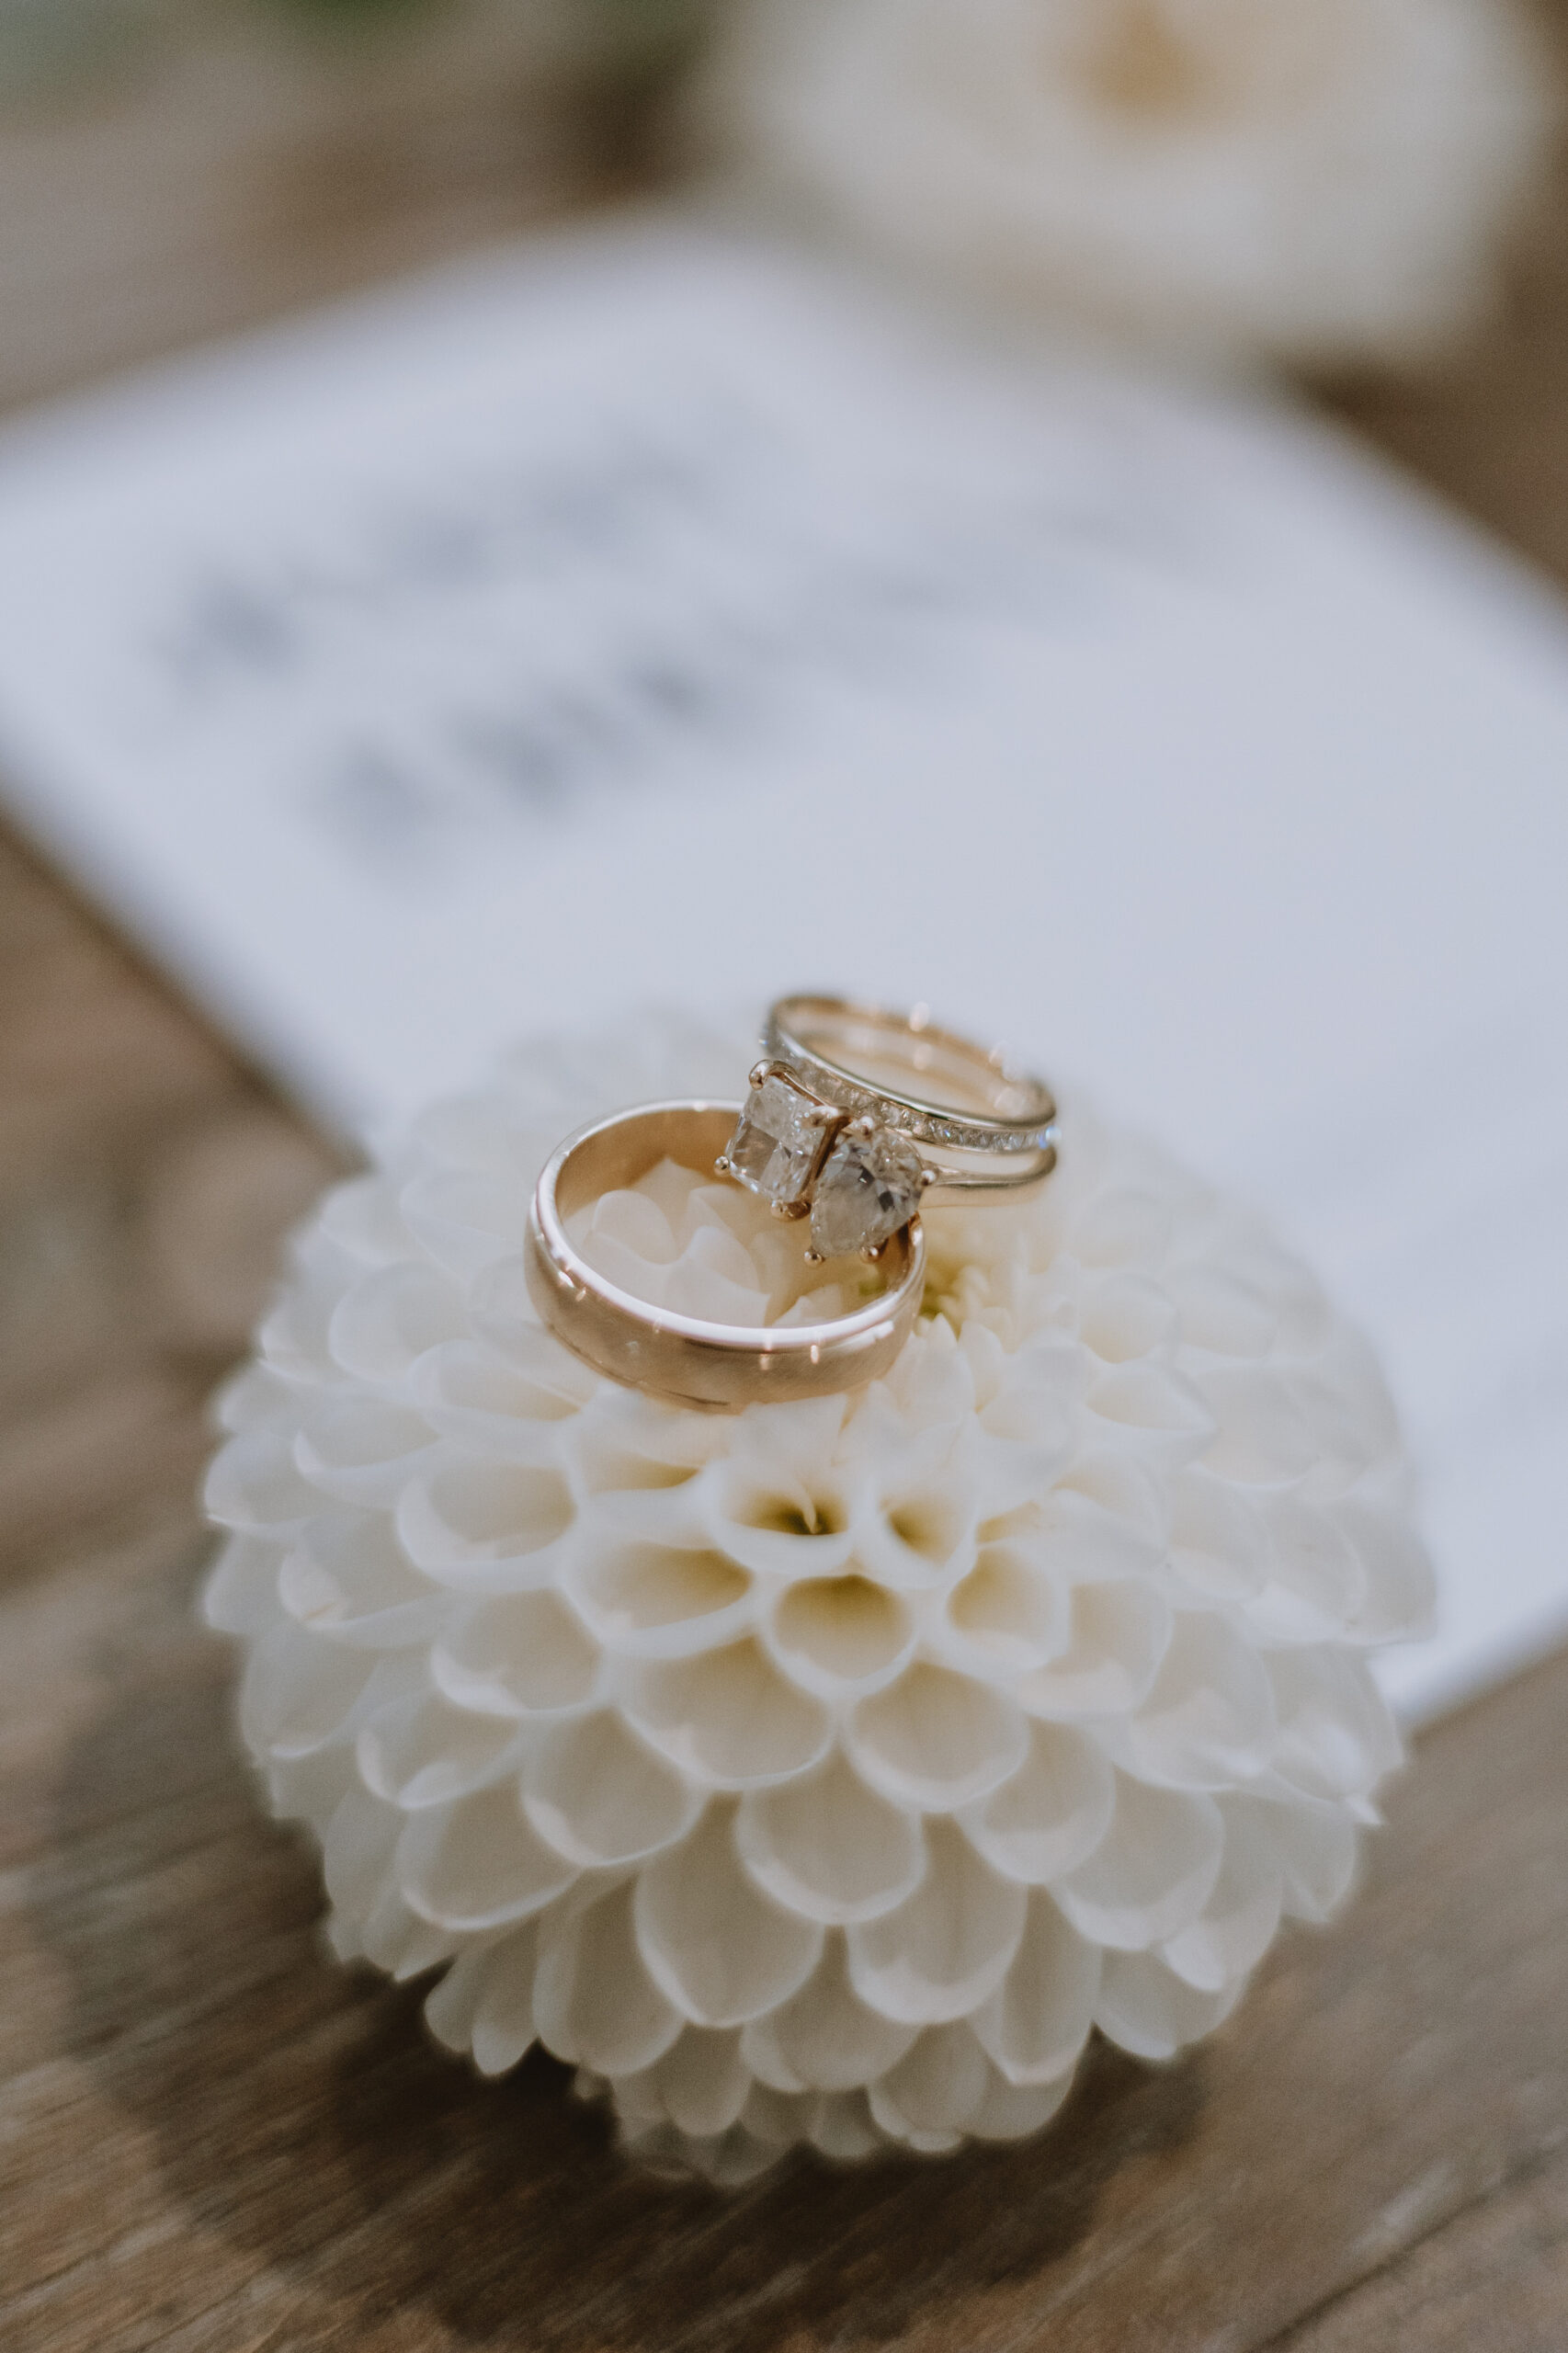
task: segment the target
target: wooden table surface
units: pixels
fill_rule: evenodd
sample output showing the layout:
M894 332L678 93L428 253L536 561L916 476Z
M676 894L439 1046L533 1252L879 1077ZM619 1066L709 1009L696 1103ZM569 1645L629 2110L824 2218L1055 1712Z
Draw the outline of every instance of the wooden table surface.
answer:
M1208 2046L1165 2070L1098 2051L1060 2125L1040 2144L837 2177L804 2161L738 2198L650 2183L627 2169L548 2061L487 2087L426 2040L414 1991L330 1966L316 1946L317 1872L295 1839L261 1818L230 1732L232 1660L190 1614L207 1542L191 1496L206 1445L202 1401L244 1343L281 1230L334 1168L331 1153L19 847L0 837L0 2301L5 2353L258 2353L258 2348L539 2348L539 2353L796 2353L1051 2347L1051 2353L1525 2353L1568 2347L1568 1663L1554 1660L1429 1733L1395 1791L1359 1897L1331 1932L1288 1936L1239 2013ZM1340 388L1337 405L1565 579L1568 571L1568 194L1528 244L1510 314L1472 357L1420 387Z

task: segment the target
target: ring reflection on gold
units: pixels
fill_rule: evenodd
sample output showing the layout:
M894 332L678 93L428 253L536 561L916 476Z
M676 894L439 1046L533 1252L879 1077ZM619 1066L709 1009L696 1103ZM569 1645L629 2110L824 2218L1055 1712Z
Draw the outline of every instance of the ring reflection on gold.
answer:
M737 1124L740 1105L684 1099L640 1107L585 1126L560 1146L541 1174L531 1208L524 1252L528 1292L545 1325L574 1353L605 1377L677 1404L735 1412L752 1404L790 1401L854 1389L888 1371L913 1328L923 1296L926 1250L918 1217L909 1219L877 1255L886 1287L866 1306L822 1323L748 1327L711 1322L664 1310L630 1293L600 1274L571 1240L567 1222L607 1191L632 1185L666 1157L690 1168L710 1168Z

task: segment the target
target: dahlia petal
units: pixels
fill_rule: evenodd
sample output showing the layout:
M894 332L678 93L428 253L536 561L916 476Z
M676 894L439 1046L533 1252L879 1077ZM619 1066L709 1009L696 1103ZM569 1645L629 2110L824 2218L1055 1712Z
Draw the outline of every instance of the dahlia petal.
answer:
M471 2026L472 2057L482 2075L499 2075L516 2065L536 2039L533 1991L537 1964L537 1924L531 1922L486 1948Z
M1222 1602L1248 1603L1261 1590L1268 1572L1270 1551L1267 1531L1260 1510L1249 1498L1206 1470L1195 1467L1182 1473L1173 1484L1170 1562L1175 1572L1196 1594Z
M1274 1485L1301 1478L1316 1461L1317 1441L1291 1375L1264 1367L1221 1367L1196 1373L1194 1381L1214 1415L1218 1432L1203 1455L1204 1467L1216 1476L1244 1485Z
M538 1836L524 1814L516 1779L496 1784L449 1806L431 1808L408 1816L396 1850L394 1869L406 1901L424 1918L462 1933L478 1933L530 1918L573 1882L576 1870Z
M879 2146L881 2136L871 2118L864 2093L860 2092L824 2097L820 2102L810 2130L811 2143L833 2162L846 2163L864 2159Z
M745 1870L757 1885L786 1909L826 1926L873 1918L901 1904L919 1883L926 1863L919 1822L903 1807L888 1803L863 1783L840 1753L835 1753L822 1768L780 1786L752 1792L743 1802L736 1820L736 1842Z
M1154 1192L1109 1186L1082 1210L1073 1224L1072 1247L1078 1259L1088 1267L1155 1267L1163 1260L1172 1236L1173 1220L1169 1202Z
M985 1859L1006 1878L1041 1886L1073 1869L1098 1846L1113 1815L1115 1775L1102 1751L1087 1737L1067 1727L1039 1722L1030 1727L1028 1752L1016 1773L982 1802L960 1817L968 1836Z
M1145 1360L1118 1365L1093 1382L1087 1404L1097 1419L1097 1435L1102 1445L1119 1439L1136 1444L1142 1457L1177 1467L1204 1456L1214 1441L1217 1421L1203 1387L1171 1367Z
M259 1635L277 1622L279 1609L278 1582L280 1567L287 1555L278 1541L263 1536L234 1534L224 1543L203 1592L202 1608L207 1623L217 1631L233 1635Z
M279 1760L302 1756L326 1744L349 1739L357 1726L357 1712L379 1696L392 1697L397 1686L375 1654L320 1643L287 1621L264 1635L251 1653L241 1687L240 1717L243 1734L254 1752ZM414 1677L422 1671L415 1661L408 1671Z
M838 1576L803 1579L787 1586L779 1595L765 1630L769 1650L794 1681L824 1696L835 1697L853 1688L871 1688L892 1677L906 1662L917 1637L917 1625L907 1600L854 1572Z
M1330 1517L1356 1551L1364 1580L1363 1597L1345 1630L1350 1639L1367 1644L1418 1639L1431 1633L1435 1611L1435 1580L1430 1558L1415 1529L1403 1513L1346 1497L1330 1507Z
M754 1574L794 1579L835 1575L847 1566L855 1542L848 1503L835 1483L786 1476L781 1466L770 1479L744 1461L728 1469L716 1483L709 1502L710 1542Z
M537 1590L493 1597L471 1606L430 1652L431 1677L437 1688L462 1710L516 1718L562 1713L579 1709L590 1702L599 1677L599 1655L588 1633L563 1600L551 1590Z
M989 2088L989 2071L984 2055L966 2022L959 2021L921 2030L903 2057L869 2088L872 2114L883 2128L903 2139L917 2135L962 2133Z
M1073 2080L1071 2071L1053 2082L1016 2086L993 2068L983 2097L971 2114L967 2127L969 2134L981 2141L1009 2142L1029 2137L1043 2128L1063 2105Z
M654 1747L682 1770L718 1786L736 1789L764 1785L804 1771L826 1754L832 1736L831 1717L819 1701L790 1688L753 1640L689 1659L649 1664L633 1670L624 1703L629 1717Z
M381 1174L372 1173L350 1179L329 1189L318 1212L320 1233L347 1256L366 1267L374 1267L406 1260L411 1255L414 1238L401 1213L399 1188Z
M646 1858L685 1836L696 1821L703 1802L701 1794L645 1746L618 1712L605 1710L551 1730L530 1759L524 1777L524 1803L530 1822L553 1848L585 1870L622 1866Z
M630 2075L652 2066L673 2045L682 2029L682 2017L652 1979L643 1961L632 1918L633 1886L627 1881L580 1912L548 1916L540 1925L532 2006L540 2038L556 2055L611 2076Z
M1161 1349L1175 1335L1178 1313L1166 1289L1145 1273L1120 1271L1093 1279L1085 1288L1081 1310L1080 1338L1106 1364L1116 1365L1141 1358Z
M1108 1952L1095 2021L1108 2038L1136 2056L1151 2061L1170 2058L1180 2048L1205 2036L1223 2020L1243 1989L1240 1982L1217 1994L1199 1993L1185 1984L1151 1953Z
M1163 1595L1147 1583L1127 1580L1080 1586L1072 1594L1070 1643L1052 1662L1024 1676L1016 1686L1017 1698L1029 1712L1056 1720L1093 1719L1129 1714L1142 1703L1153 1686L1172 1634L1172 1612Z
M1113 1949L1137 1950L1173 1937L1203 1909L1220 1872L1223 1841L1221 1817L1210 1797L1152 1787L1119 1773L1111 1824L1095 1853L1055 1884L1052 1893L1075 1928L1087 1938Z
M657 1858L636 1881L636 1927L642 1952L657 1984L693 2024L713 2028L738 2026L774 2008L805 1982L822 1951L822 1928L781 1910L756 1889L742 1870L733 1842L732 1809L716 1803L681 1845Z
M1365 1574L1353 1544L1330 1512L1289 1495L1271 1498L1262 1513L1268 1538L1268 1574L1263 1591L1246 1605L1248 1624L1263 1641L1293 1643L1322 1642L1338 1637L1361 1608L1366 1597Z
M466 1797L517 1766L519 1760L518 1732L514 1721L465 1712L429 1690L399 1696L374 1711L358 1733L355 1750L358 1768L368 1790L407 1813Z
M568 1577L574 1597L599 1640L623 1655L677 1658L734 1640L754 1615L752 1578L732 1560L713 1550L644 1542L617 1545L587 1552Z
M529 1195L528 1187L507 1179L495 1171L451 1168L428 1171L403 1186L398 1205L405 1226L446 1274L465 1287L495 1262L522 1250L526 1238Z
M328 1347L335 1362L349 1375L384 1387L402 1381L416 1359L427 1349L460 1336L467 1325L461 1296L449 1280L432 1267L409 1263L386 1267L361 1277L339 1300L328 1324Z
M1240 1797L1219 1800L1226 1836L1221 1871L1200 1915L1161 1947L1161 1957L1178 1977L1199 1993L1217 1994L1252 1971L1272 1940L1278 1926L1284 1884L1284 1864L1270 1824L1280 1809Z
M568 1484L559 1471L503 1463L449 1450L427 1471L408 1480L398 1501L394 1520L399 1539L414 1563L448 1586L469 1591L516 1591L530 1581L542 1583L551 1574L550 1550L572 1525L574 1507Z
M435 2038L451 2052L463 2054L472 2049L474 2015L489 1950L483 1946L461 1952L428 1995L424 2010L425 2018Z
M1045 1892L1031 1894L1022 1938L1003 1984L971 2014L971 2024L982 2048L1007 2082L1016 2086L1050 2086L1066 2080L1089 2034L1100 1984L1102 1959L1101 1949L1080 1936Z
M557 1461L562 1435L556 1426L578 1411L574 1403L520 1370L500 1351L484 1343L459 1337L432 1348L414 1366L406 1387L423 1417L435 1432L469 1449L506 1461L546 1466Z
M1219 1616L1208 1611L1178 1611L1171 1638L1153 1686L1124 1733L1132 1768L1143 1779L1191 1789L1223 1789L1260 1774L1269 1760L1277 1733L1271 1684L1257 1654Z
M980 1543L974 1568L947 1597L946 1644L956 1663L972 1661L983 1674L1028 1671L1055 1658L1068 1644L1071 1628L1070 1594L1063 1581L1042 1571L1025 1545L1005 1540Z
M1285 1909L1290 1915L1316 1924L1326 1920L1346 1895L1353 1882L1357 1859L1356 1825L1352 1816L1335 1806L1283 1803L1270 1808L1268 1834L1278 1853L1283 1871Z
M861 1777L896 1804L943 1812L965 1804L985 1794L1017 1768L1028 1748L1028 1725L1017 1709L999 1692L944 1667L918 1661L893 1685L858 1704L846 1737L849 1753Z
M728 2131L739 2117L751 2087L751 2078L740 2053L741 2036L737 2030L710 2031L687 2025L655 2067L654 2076L668 2118L679 2130L698 2138L715 2137Z
M1256 1285L1214 1266L1187 1265L1174 1270L1165 1279L1165 1287L1178 1316L1181 1339L1189 1346L1223 1357L1256 1359L1267 1355L1278 1330L1278 1315L1266 1293Z
M447 1607L444 1596L407 1562L384 1514L346 1512L335 1516L323 1514L306 1524L275 1575L276 1598L296 1623L339 1642L378 1650L427 1644L439 1630Z
M994 1875L952 1823L936 1816L925 1827L930 1863L920 1888L898 1911L847 1929L851 1983L862 2002L890 2020L916 2025L943 2022L965 2016L984 2000L1005 1976L1022 1937L1026 1910L1024 1890Z
M1276 1651L1265 1660L1275 1691L1279 1728L1274 1760L1277 1772L1311 1796L1346 1799L1365 1794L1402 1760L1401 1745L1387 1707L1362 1658L1334 1647Z
M846 1949L842 1937L830 1936L815 1971L801 1989L763 2020L747 2029L748 2040L763 2032L778 2064L767 2068L761 2078L778 2087L846 2092L862 2086L894 2064L910 2046L917 2029L891 2019L868 2007L857 1995L849 1978Z
M397 1809L355 1783L347 1789L322 1833L324 1881L330 1900L344 1915L359 1919L369 1915L388 1880L403 1819Z
M318 1493L300 1475L289 1438L271 1429L239 1431L222 1447L209 1470L203 1497L210 1518L236 1531L288 1538L322 1507Z

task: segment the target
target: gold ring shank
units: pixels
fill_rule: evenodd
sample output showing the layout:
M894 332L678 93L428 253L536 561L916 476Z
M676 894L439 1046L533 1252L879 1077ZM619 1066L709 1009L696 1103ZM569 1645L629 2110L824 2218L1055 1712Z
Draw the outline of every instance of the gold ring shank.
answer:
M771 1008L765 1035L767 1051L837 1108L896 1129L923 1145L938 1173L926 1199L960 1202L1000 1194L1013 1199L1041 1183L1056 1165L1056 1103L1044 1081L1015 1069L1000 1048L990 1050L931 1022L924 1008L900 1013L836 997L801 994L781 998Z
M918 1219L892 1238L882 1262L889 1287L876 1301L846 1315L814 1324L746 1327L706 1321L660 1309L609 1282L576 1249L566 1232L566 1221L610 1189L632 1185L667 1156L684 1166L708 1170L722 1151L739 1115L739 1104L685 1100L640 1107L586 1127L562 1143L541 1174L530 1212L525 1254L528 1292L544 1324L581 1360L613 1381L681 1405L734 1412L756 1403L786 1402L857 1388L888 1371L914 1326L923 1296L926 1252Z

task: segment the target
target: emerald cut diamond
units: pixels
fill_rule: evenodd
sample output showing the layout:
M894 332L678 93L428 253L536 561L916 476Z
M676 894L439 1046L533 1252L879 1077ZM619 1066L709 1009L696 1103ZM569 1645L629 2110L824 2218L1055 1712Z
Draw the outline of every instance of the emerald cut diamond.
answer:
M739 1122L726 1150L724 1165L736 1179L783 1210L803 1205L830 1134L842 1118L786 1075L770 1069L751 1086Z
M878 1250L916 1215L923 1189L923 1163L917 1151L903 1135L889 1128L879 1128L868 1136L847 1131L836 1141L818 1181L812 1207L812 1246L824 1258L857 1252Z

